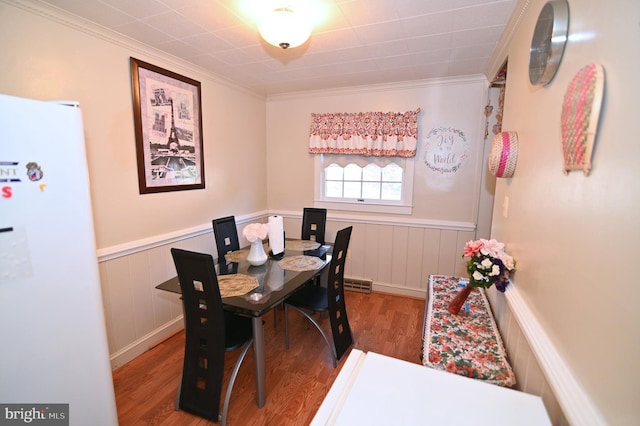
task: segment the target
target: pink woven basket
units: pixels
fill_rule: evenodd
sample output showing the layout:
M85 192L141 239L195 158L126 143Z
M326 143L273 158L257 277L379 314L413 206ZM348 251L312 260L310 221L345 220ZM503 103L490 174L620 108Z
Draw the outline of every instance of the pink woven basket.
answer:
M493 139L488 161L488 168L491 174L497 177L501 177L508 178L512 177L515 170L517 159L518 144L517 133L515 132L502 132L497 135Z

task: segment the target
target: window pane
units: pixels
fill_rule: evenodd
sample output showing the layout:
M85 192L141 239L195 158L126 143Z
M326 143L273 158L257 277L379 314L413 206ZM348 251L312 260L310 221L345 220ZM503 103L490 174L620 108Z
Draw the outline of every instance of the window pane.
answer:
M382 183L382 200L399 201L402 199L402 183Z
M402 182L403 175L403 169L395 164L393 163L386 166L382 171L382 180L389 182Z
M338 198L342 198L342 182L340 181L326 181L325 184L325 194L323 194L327 197Z
M362 186L363 190L363 196L362 198L370 200L374 199L379 200L380 198L380 182L364 182Z
M315 179L316 184L320 186L316 191L320 198L320 202L334 203L339 201L344 202L336 205L340 210L368 211L366 206L371 204L373 211L385 212L386 207L406 209L411 204L412 196L413 161L397 158L366 157L355 155L323 155L316 158L316 165L321 166L322 171ZM410 210L402 210L402 214L410 214Z
M366 166L365 165L363 172L363 176L362 181L380 182L382 173L381 172L381 168L374 164L370 164Z
M361 195L361 183L359 182L345 182L344 185L344 197L347 198L362 198Z
M361 181L362 171L360 167L355 164L351 163L344 168L344 180L357 181Z
M334 163L325 168L325 179L328 180L340 180L340 182L343 178L343 171L342 167L338 166L338 165Z

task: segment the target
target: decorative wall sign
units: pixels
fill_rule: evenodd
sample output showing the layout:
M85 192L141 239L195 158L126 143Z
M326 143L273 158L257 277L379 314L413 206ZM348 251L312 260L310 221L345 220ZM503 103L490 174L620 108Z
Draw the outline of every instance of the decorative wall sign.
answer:
M561 125L562 143L564 163L563 170L566 175L571 170L582 170L587 177L591 168L591 160L604 91L604 71L602 66L598 64L590 64L578 71L571 81L566 91L562 110Z
M130 58L134 111L139 188L141 194L148 193L205 188L204 177L201 102L201 86L199 82L141 61Z
M455 174L468 156L469 146L463 131L449 127L438 127L431 130L426 137L424 160L425 164L430 170L444 174Z
M502 132L495 136L492 142L491 148L488 161L488 168L491 174L497 177L501 177L508 178L512 177L516 167L518 148L518 140L516 132Z

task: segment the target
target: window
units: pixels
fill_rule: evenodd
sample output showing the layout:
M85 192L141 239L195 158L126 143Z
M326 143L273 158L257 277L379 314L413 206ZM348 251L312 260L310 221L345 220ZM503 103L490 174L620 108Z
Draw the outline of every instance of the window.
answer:
M413 158L387 157L366 157L354 155L343 155L324 154L316 156L316 176L315 180L316 192L316 206L334 209L385 213L410 214L412 206Z

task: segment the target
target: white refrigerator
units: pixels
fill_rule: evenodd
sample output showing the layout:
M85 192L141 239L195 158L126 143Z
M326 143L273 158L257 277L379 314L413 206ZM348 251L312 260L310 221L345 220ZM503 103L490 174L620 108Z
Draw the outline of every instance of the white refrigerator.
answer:
M81 109L72 103L45 102L0 95L0 395L0 425L20 420L34 424L44 416L59 420L59 424L82 425L118 425L98 268Z

